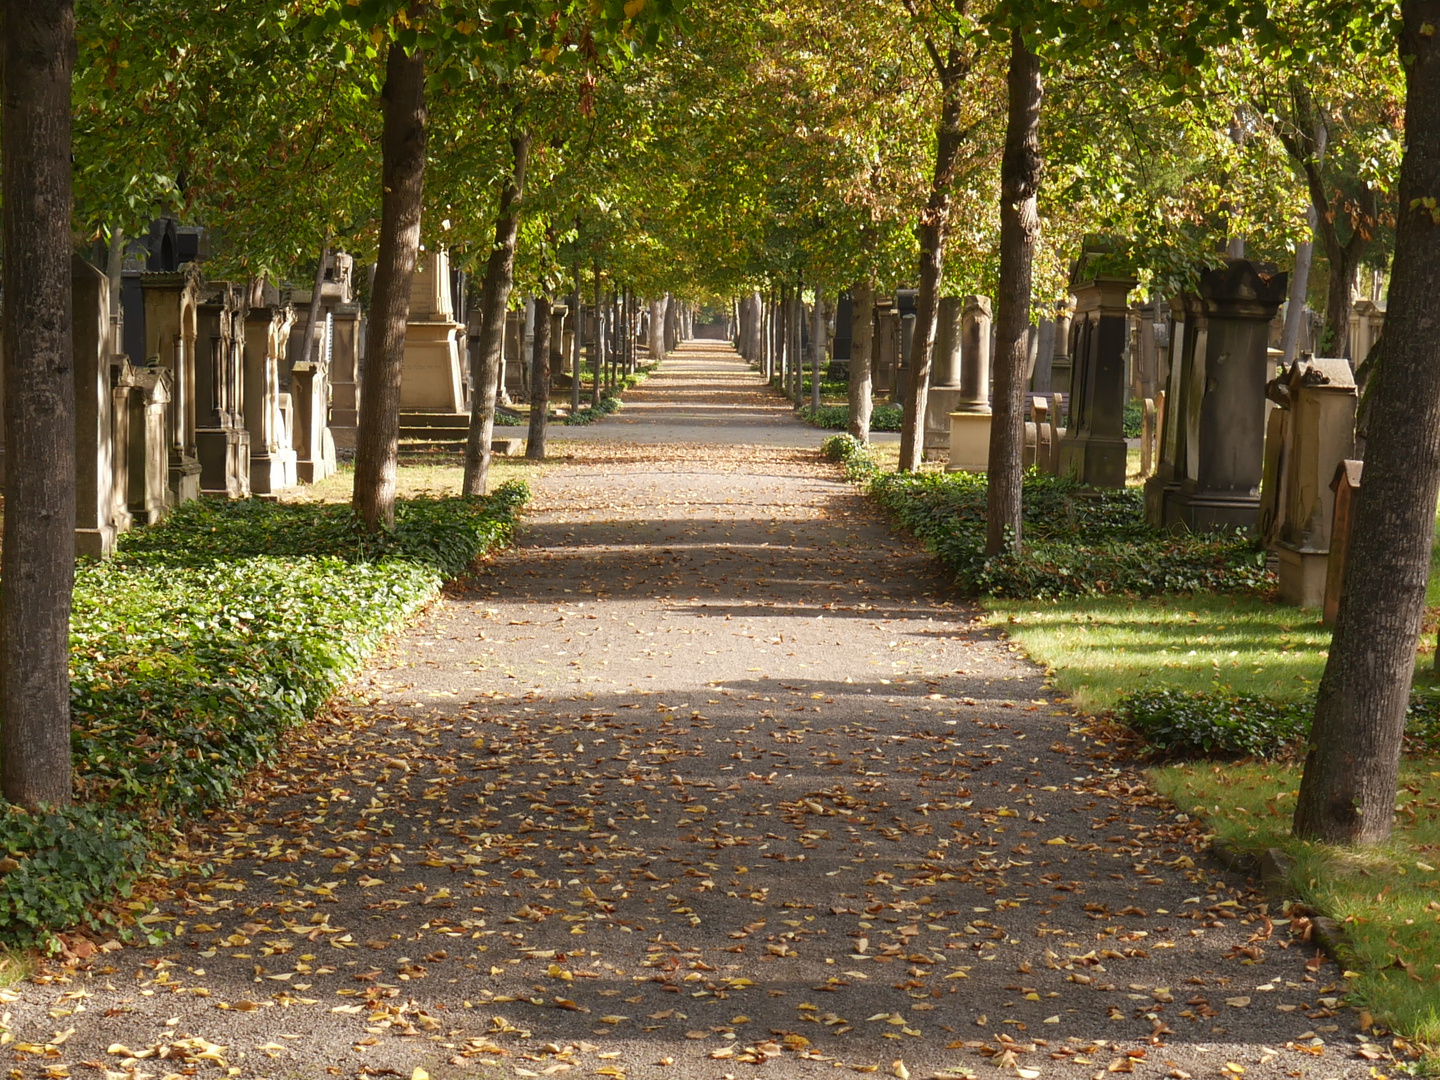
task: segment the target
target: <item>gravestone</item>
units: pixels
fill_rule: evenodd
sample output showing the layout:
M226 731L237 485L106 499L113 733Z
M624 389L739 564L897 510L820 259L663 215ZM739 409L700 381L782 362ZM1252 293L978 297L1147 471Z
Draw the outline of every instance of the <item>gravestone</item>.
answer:
M1178 349L1172 337L1172 358L1160 468L1146 486L1146 518L1156 527L1202 531L1254 527L1258 524L1264 457L1266 386L1273 372L1268 352L1269 325L1285 296L1287 275L1242 259L1231 259L1223 267L1202 273L1198 291L1178 299L1171 307L1177 322Z
M72 324L73 370L75 389L75 457L76 475L75 498L75 554L105 557L113 552L117 533L113 488L114 478L110 330L109 278L77 255L72 262L73 320Z
M832 341L832 363L847 362L852 358L853 320L853 297L849 291L840 294L836 308L834 333Z
M168 463L167 472L171 508L200 495L200 464L197 451L196 378L198 319L197 307L201 288L199 271L192 263L182 271L139 273L135 278L141 299L139 318L132 319L127 311L125 322L127 351L133 364L166 368L170 373L168 411L166 429Z
M1357 368L1366 360L1383 329L1385 310L1372 300L1360 298L1352 307L1349 320L1349 356L1353 367Z
M354 257L344 252L332 252L329 258L322 286L322 302L327 321L328 344L325 351L329 353L328 376L330 399L329 427L336 449L354 450L356 440L361 389L360 378L363 331L363 311L353 297Z
M1039 322L1036 337L1036 361L1030 384L1032 391L1037 394L1047 394L1051 391L1055 347L1056 325L1052 319L1043 319Z
M173 504L173 495L169 483L169 417L172 400L173 374L167 367L136 367L122 356L118 380L131 387L127 399L127 461L125 497L128 510L135 524L154 525L164 519Z
M1348 459L1338 464L1330 486L1334 497L1334 505L1331 529L1330 553L1328 558L1322 619L1324 625L1333 626L1337 616L1353 522L1355 501L1363 478L1363 461Z
M297 457L293 444L290 393L282 391L282 372L288 359L289 341L298 314L293 306L282 301L274 286L262 286L246 316L244 354L245 359L243 413L245 426L250 436L250 490L257 495L273 494L298 483Z
M243 349L249 296L246 288L228 283L211 283L202 290L197 307L198 326L196 376L196 440L201 492L240 499L249 495L249 433L243 422Z
M892 394L892 400L904 408L909 399L910 378L913 372L913 347L917 313L918 289L897 289L895 295L895 310L899 320L893 325L897 338L895 346L896 364L895 384Z
M924 450L927 457L942 451L948 453L951 435L950 413L958 409L962 393L961 381L962 355L962 300L952 297L944 297L939 302L936 339L931 384L928 392L924 430Z
M1059 446L1060 474L1069 474L1088 486L1121 488L1125 486L1128 447L1124 436L1124 409L1126 389L1125 355L1128 322L1127 295L1136 285L1135 278L1098 275L1072 282L1071 291L1076 301L1070 328L1071 388L1067 433Z
M447 251L422 252L416 263L406 328L401 389L401 410L406 412L466 413L461 360L461 344L464 328L455 318ZM309 373L308 380L313 386L324 382L324 371L317 368Z
M990 380L992 329L991 304L989 298L970 294L961 301L961 359L960 390L955 410L950 413L950 438L948 471L984 472L988 470L991 422Z
M1071 300L1057 302L1055 322L1054 351L1051 366L1050 391L1068 395L1072 390L1071 330L1073 307Z
M899 359L899 313L895 308L893 299L887 297L876 301L874 312L872 355L874 359L872 392L875 396L895 394L897 371Z
M1303 607L1323 607L1334 510L1334 493L1331 486L1339 463L1353 456L1358 391L1347 359L1322 359L1303 356L1269 386L1269 394L1280 406L1270 415L1271 433L1278 436L1273 472L1267 474L1261 501L1275 514L1274 525L1265 531L1276 537L1281 601ZM1267 466L1271 447L1267 445Z

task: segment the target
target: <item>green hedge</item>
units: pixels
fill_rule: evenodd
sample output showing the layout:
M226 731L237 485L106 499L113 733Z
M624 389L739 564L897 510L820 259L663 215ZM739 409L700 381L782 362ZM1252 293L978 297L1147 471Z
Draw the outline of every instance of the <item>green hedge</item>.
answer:
M1143 518L1143 493L1138 489L1086 489L1074 481L1029 471L1024 480L1023 499L1025 552L1022 557L985 555L987 477L966 473L886 473L876 468L863 446L843 435L827 439L822 449L828 458L846 462L847 473L921 540L954 573L959 584L972 595L1019 598L1047 598L1118 593L1143 596L1196 591L1250 591L1272 585L1263 550L1242 535L1171 533L1150 528Z
M846 431L849 426L849 405L822 405L818 411L807 405L798 410L798 415L807 422L826 430ZM875 405L872 411L870 426L871 432L899 432L902 426L903 410L899 405L881 403Z
M1138 734L1163 758L1225 758L1301 756L1313 719L1315 700L1279 701L1255 695L1216 693L1189 693L1171 689L1137 691L1122 697L1115 715ZM1431 752L1440 744L1440 699L1415 694L1407 709L1406 736L1413 750Z
M60 812L28 814L13 808L0 818L0 844L11 870L0 876L0 935L22 945L44 940L47 931L86 921L89 904L125 893L166 826L229 799L252 768L272 755L285 731L305 722L362 664L378 643L479 555L509 541L518 509L529 496L523 482L510 481L485 500L423 499L400 501L394 530L373 535L364 532L347 506L205 499L183 505L161 526L125 535L113 560L82 562L77 568L72 625L72 733L78 805Z

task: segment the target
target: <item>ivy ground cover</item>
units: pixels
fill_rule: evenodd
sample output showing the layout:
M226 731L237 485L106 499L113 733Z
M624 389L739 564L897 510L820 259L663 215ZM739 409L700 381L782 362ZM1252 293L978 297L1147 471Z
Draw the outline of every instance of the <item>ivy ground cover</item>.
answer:
M13 808L0 817L0 933L14 943L35 944L50 932L85 920L91 904L125 892L165 833L193 814L226 801L253 767L272 755L285 731L303 723L352 675L385 636L434 596L443 582L510 538L517 510L529 495L523 483L511 481L486 500L414 499L398 504L395 529L373 537L362 532L347 506L204 500L182 506L161 526L127 535L112 561L85 561L77 569L72 630L72 740L77 783L76 806L32 815Z

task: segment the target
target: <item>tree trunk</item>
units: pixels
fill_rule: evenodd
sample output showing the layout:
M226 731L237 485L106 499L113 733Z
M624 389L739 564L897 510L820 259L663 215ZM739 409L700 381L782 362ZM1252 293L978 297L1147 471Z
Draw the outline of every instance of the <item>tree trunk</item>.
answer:
M813 414L818 414L821 404L821 372L826 350L826 307L825 302L817 290L811 325L812 351L811 405Z
M667 305L665 299L651 299L649 307L648 348L652 364L663 358L665 354L665 326Z
M68 804L72 797L69 661L69 631L76 545L76 481L71 240L71 78L75 60L74 6L67 0L6 0L0 10L0 41L4 107L0 129L0 241L3 245L5 497L0 595L0 750L5 799L27 808Z
M572 415L580 409L582 354L584 339L585 316L579 275L577 270L575 285L570 300L570 317L573 328L571 338L571 354L569 358L571 373L571 411Z
M480 331L478 346L471 357L472 400L465 456L462 493L471 496L483 495L487 491L496 404L503 373L503 353L506 313L513 284L514 261L531 137L527 130L512 138L513 171L501 193L495 232L495 242L488 260L481 294Z
M309 306L304 329L300 335L292 337L288 351L290 364L308 361L314 348L315 333L322 307L321 293L324 279L325 265L329 257L330 241L328 236L322 243Z
M539 461L545 459L550 386L551 300L543 295L535 299L535 325L532 355L529 428L525 457Z
M365 355L365 383L357 425L353 507L369 531L393 527L399 427L400 395L406 327L421 225L426 138L425 69L423 52L417 48L412 55L392 43L388 48L385 85L381 95L384 112L382 143L382 215Z
M1320 227L1319 212L1313 200L1307 208L1307 222L1309 229L1309 238L1297 245L1294 273L1291 280L1289 300L1282 336L1283 363L1288 367L1296 358L1300 331L1304 318L1305 305L1308 297L1309 279L1313 262L1314 242ZM1317 164L1323 162L1328 143L1328 127L1322 122L1313 122L1314 134L1312 148Z
M899 471L917 471L921 464L929 379L934 355L945 248L952 202L950 188L963 141L961 130L961 77L955 73L953 57L951 64L941 68L942 98L935 166L930 193L919 223L920 257L917 318L913 340L898 467Z
M1012 28L1008 79L1008 113L1006 141L1001 167L1000 258L994 365L993 413L990 436L987 502L987 555L1021 551L1025 372L1027 368L1034 250L1041 233L1036 201L1043 168L1038 139L1042 89L1038 57L1026 47L1021 29Z
M1315 719L1294 819L1296 837L1335 843L1376 844L1391 833L1405 715L1423 612L1440 478L1440 295L1440 220L1423 202L1440 189L1440 40L1431 29L1440 22L1440 0L1405 0L1399 50L1407 61L1406 147L1399 184L1397 236L1385 331L1384 363L1370 387L1373 415L1362 484L1357 498L1341 598L1326 668L1319 688Z
M873 280L867 279L852 290L852 316L851 355L848 380L849 434L862 443L868 443L870 423L873 406L872 389L873 384L871 349L873 336L872 331L875 286Z

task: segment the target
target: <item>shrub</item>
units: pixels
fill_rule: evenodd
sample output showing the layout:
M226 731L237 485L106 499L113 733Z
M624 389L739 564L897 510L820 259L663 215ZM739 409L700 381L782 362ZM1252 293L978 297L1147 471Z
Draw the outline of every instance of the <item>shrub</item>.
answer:
M1281 702L1249 695L1230 696L1163 689L1137 692L1123 697L1118 710L1119 717L1165 757L1271 757L1294 748L1309 734L1314 702Z
M1144 411L1143 400L1136 398L1131 398L1126 403L1123 414L1123 433L1126 438L1141 438L1143 433L1143 421Z
M523 482L510 481L488 499L422 499L399 502L393 531L367 534L345 506L203 499L180 506L163 525L125 535L114 560L83 562L77 567L71 649L72 744L79 805L54 813L0 815L0 846L14 865L0 877L0 933L21 944L33 944L45 931L81 921L88 905L126 890L159 837L161 822L221 804L237 790L249 770L272 755L285 731L305 722L361 665L376 645L478 555L508 541L519 506L529 497Z
M1143 492L1133 489L1096 491L1068 479L1051 477L1032 470L1024 480L1025 551L1022 557L985 555L987 477L971 473L876 473L869 479L869 492L932 550L970 594L1014 598L1047 598L1117 593L1139 595L1196 591L1245 591L1270 585L1264 552L1246 537L1235 534L1174 534L1150 528L1143 519Z
M797 411L801 418L817 427L828 430L849 430L849 405L822 405L818 411L807 405ZM901 406L883 403L875 405L871 417L870 430L874 432L900 432L902 424L903 412Z

